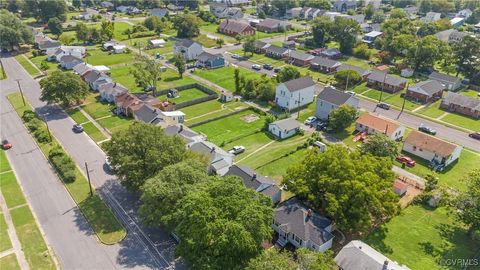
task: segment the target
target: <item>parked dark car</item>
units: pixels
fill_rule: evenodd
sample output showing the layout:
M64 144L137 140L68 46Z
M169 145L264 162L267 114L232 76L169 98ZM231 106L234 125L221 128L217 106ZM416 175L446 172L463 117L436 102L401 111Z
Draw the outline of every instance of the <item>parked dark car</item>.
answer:
M263 68L267 70L272 70L273 68L273 66L269 64L265 64L264 63Z
M324 130L327 126L328 125L327 122L318 122L316 126L316 130L319 131Z
M436 135L437 131L427 126L425 126L422 124L418 129L419 131L432 135Z
M12 148L12 144L6 139L5 138L2 142L2 148L3 150L7 150L11 148Z
M276 73L280 72L281 68L274 68L273 72L274 71Z
M382 102L381 102L377 104L377 107L387 110L391 109L390 108L390 105L386 103Z
M470 133L469 136L470 137L477 140L480 140L480 132L473 132L475 133Z
M81 125L77 124L74 124L72 130L76 133L80 133L84 131L84 129Z

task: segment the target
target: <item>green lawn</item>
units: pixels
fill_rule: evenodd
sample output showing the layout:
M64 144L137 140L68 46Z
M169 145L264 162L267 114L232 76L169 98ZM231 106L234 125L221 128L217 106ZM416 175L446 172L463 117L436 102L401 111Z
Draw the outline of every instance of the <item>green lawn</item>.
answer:
M228 150L232 148L233 146L237 146L240 145L245 147L245 152L242 153L235 156L235 160L238 161L246 157L263 146L269 143L273 142L273 140L264 132L258 132L238 139L226 144L223 148L223 149Z
M87 122L89 123L82 124L83 128L84 128L84 132L88 134L91 138L93 140L96 142L99 142L104 140L107 139L105 135L91 122Z
M5 152L2 150L0 150L0 173L5 172L11 170L11 168L7 159L6 156Z
M115 22L114 25L114 36L113 34L114 39L119 40L124 40L128 39L128 35L124 34L124 31L132 27L128 24L124 22Z
M175 43L171 40L163 38L166 42L163 48L155 48L144 51L153 56L157 54L158 53L161 55L170 54L168 53L173 53L173 43ZM152 39L150 36L149 40Z
M287 171L289 167L296 164L301 162L305 156L308 150L307 148L303 148L285 157L283 157L262 167L258 168L258 172L263 175L271 177L276 180L278 185L281 186L281 180Z
M412 269L461 269L454 266L446 268L439 265L440 259L472 259L479 248L479 244L474 242L467 237L466 230L459 224L455 220L454 215L444 208L439 208L435 210L426 209L421 206L413 205L405 209L401 215L396 217L376 230L371 234L363 239L368 244L391 259L401 264L405 264Z
M19 185L16 180L14 173L13 172L8 172L1 174L0 181L0 189L8 207L10 208L24 204L26 204L26 201L24 197L21 189Z
M18 55L14 57L31 76L35 76L39 74L39 71L29 62L28 61L23 55Z
M13 247L9 237L7 230L7 225L5 221L4 215L0 212L0 252L7 250Z
M451 113L441 118L441 120L451 124L465 128L469 130L473 130L476 131L480 130L480 121L477 119L471 118L467 116L459 114L453 113Z
M475 98L479 98L478 94L480 93L480 92L472 89L468 89L466 90L460 91L459 94L460 94L471 97Z
M222 109L222 103L217 100L213 100L209 101L190 106L181 109L182 112L185 113L185 117L186 121L189 121L189 118L200 116L213 111L220 110Z
M446 112L439 108L439 106L441 102L440 99L438 102L432 103L421 109L416 112L418 113L429 117L436 118L441 116Z
M6 74L2 66L0 66L0 80L3 80L7 78Z
M28 58L40 69L41 67L42 62L43 62L47 63L48 69L44 70L47 72L51 72L57 70L59 70L58 63L54 62L51 62L47 61L47 56L45 55L41 55L34 57L32 53L31 52L27 54Z
M197 37L196 37L192 39L198 42L204 46L202 47L211 48L215 46L216 46L216 40L210 38L206 35L202 34Z
M93 118L96 119L112 115L112 113L113 105L108 104L108 103L97 101L98 102L93 102L83 105L82 104L82 109L87 113Z
M11 254L4 257L0 258L0 268L2 269L15 270L19 270L21 269L16 258L16 256L15 254Z
M265 117L256 113L252 110L247 110L215 121L214 121L192 128L196 131L207 135L208 139L214 143L219 145L230 140L244 136L250 134L256 130L260 129L264 125L264 121ZM258 119L252 122L248 123L241 118L249 115L254 115L258 117Z
M94 48L89 48L87 51L87 56L85 59L86 62L93 65L114 65L124 63L128 63L132 61L134 59L135 55L134 53L124 53L116 54L101 50L99 46Z
M234 73L235 68L230 66L212 70L196 70L194 74L222 87L230 91L235 92ZM253 78L260 78L261 75L252 71L247 70L243 68L239 68L240 72L246 79Z
M349 64L351 65L360 67L365 69L369 69L373 68L369 65L367 60L360 59L355 57L347 57L349 58L344 58L340 60L342 63Z
M179 92L179 96L175 98L169 98L165 95L158 96L157 98L160 100L168 100L176 103L177 104L207 96L209 95L206 93L196 88L191 88L193 89L189 89L183 90Z
M66 111L71 118L78 124L80 124L84 123L89 122L89 121L85 115L77 108L73 108L75 109L67 109Z
M314 102L310 103L307 107L299 112L300 116L296 119L300 122L304 122L308 117L316 115L315 114L316 99L314 97ZM297 113L291 113L294 114L296 116L299 114Z
M121 130L128 128L129 125L133 123L133 120L131 119L119 116L113 115L113 116L106 118L101 119L97 121L101 126L107 129L110 133L114 133Z

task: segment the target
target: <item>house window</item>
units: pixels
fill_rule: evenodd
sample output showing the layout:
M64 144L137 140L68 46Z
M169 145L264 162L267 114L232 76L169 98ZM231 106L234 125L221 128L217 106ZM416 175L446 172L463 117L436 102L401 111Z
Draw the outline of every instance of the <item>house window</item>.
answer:
M419 151L423 151L423 149L421 148L419 148Z
M312 244L312 249L316 249L316 248L315 244Z
M413 146L413 150L416 151L417 147L415 146Z

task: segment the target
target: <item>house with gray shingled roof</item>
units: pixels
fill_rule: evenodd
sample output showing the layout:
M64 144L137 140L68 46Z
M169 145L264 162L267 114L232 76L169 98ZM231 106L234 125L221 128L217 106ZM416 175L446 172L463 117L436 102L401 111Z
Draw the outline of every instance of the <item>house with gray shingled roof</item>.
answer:
M329 115L331 111L335 109L344 104L349 105L358 110L359 100L355 95L346 92L340 91L331 86L327 86L317 95L316 99L315 116L320 119L325 120L329 119Z
M433 80L425 80L427 81L422 81L418 83L408 87L406 94L407 98L420 102L425 103L440 99L442 96L443 90L445 89L444 85L437 81Z

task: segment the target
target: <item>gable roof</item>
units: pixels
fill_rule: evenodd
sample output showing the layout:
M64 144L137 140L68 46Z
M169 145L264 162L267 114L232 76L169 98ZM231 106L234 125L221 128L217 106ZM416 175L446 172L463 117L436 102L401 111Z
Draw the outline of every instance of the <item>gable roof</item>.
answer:
M168 125L164 130L165 134L172 136L177 135L183 138L187 143L191 143L191 142L203 140L203 137L199 134L192 130L186 126L180 125Z
M263 27L273 29L273 28L284 27L288 25L290 25L290 23L284 21L268 18L262 21L258 24L259 27Z
M110 82L100 86L99 91L102 92L107 92L113 94L113 93L122 94L128 92L128 90L125 86L121 85L123 84Z
M332 68L337 66L341 66L341 62L324 57L317 56L313 58L310 63L313 65L324 66L322 67Z
M457 77L442 73L435 71L429 75L429 79L441 81L439 82L443 82L456 83L460 81L461 81L461 79Z
M223 29L223 30L235 33L240 33L246 29L246 28L250 28L254 29L249 24L241 20L236 20L226 19L219 25L219 29Z
M474 98L448 91L444 97L443 98L442 103L447 105L452 104L453 104L474 110L480 111L480 99Z
M217 58L222 58L224 57L220 54L212 54L204 51L198 56L197 60L203 62L213 60Z
M167 9L157 8L153 8L155 9L151 9L148 11L148 15L151 16L163 17L167 14L168 10Z
M457 147L457 145L440 139L418 131L412 131L406 139L405 142L420 149L428 151L436 154L443 157L449 157Z
M253 189L266 195L269 196L273 195L280 190L272 180L259 174L255 171L245 166L237 165L232 165L226 175L235 175L239 177L243 180L244 185L249 188Z
M270 44L262 41L260 40L256 40L255 43L255 48L260 49L265 49L270 46Z
M321 55L329 56L333 56L338 54L342 54L341 53L337 48L331 48L327 49L321 52Z
M296 236L299 237L305 241L310 241L320 246L335 237L329 232L324 230L332 224L331 220L322 216L314 211L311 211L311 216L309 216L309 209L295 197L284 202L275 208L274 218L275 222L279 224L278 228L288 233L292 233Z
M83 62L83 60L79 58L72 55L65 55L61 57L60 62L63 63L82 62Z
M158 113L157 109L147 104L143 104L141 107L133 112L133 113L138 122L139 121L146 123L150 123L157 118L158 118Z
M276 125L279 129L284 130L291 130L296 129L300 127L300 123L294 119L290 118L286 118L286 119L279 120L271 123L271 125Z
M96 70L90 70L84 74L84 79L87 83L91 83L95 81L101 77L102 76L106 76L106 75Z
M406 79L400 77L387 74L383 72L375 71L373 71L367 78L370 80L372 80L383 83L385 79L385 84L396 86L399 86L405 83L406 83Z
M285 83L283 83L289 92L295 92L313 86L315 86L315 83L310 76L306 76L304 77L303 77L284 82Z
M201 46L202 45L198 43L198 42L190 40L191 39L180 39L175 42L175 46L178 47L184 47L188 48L192 46L192 45L196 43L197 44Z
M375 130L376 131L381 133L385 133L390 136L392 134L400 127L400 125L394 122L374 115L369 113L364 113L357 119L356 123L357 123Z
M282 47L274 45L270 45L267 49L266 47L266 51L271 53L283 55L283 54L288 53L289 49Z
M405 266L400 266L395 262L390 260L385 256L360 240L353 240L343 247L340 251L335 258L335 262L341 269L346 270L356 270L360 269L371 270L409 270L409 268Z
M356 71L359 75L363 77L364 76L368 75L373 71L356 66L342 63L340 67L338 67L337 71L348 70L352 70Z
M303 61L307 61L313 59L314 57L313 55L307 54L299 51L291 50L290 53L290 58L297 59Z
M211 158L213 158L212 154L214 153L225 157L230 156L234 156L221 148L214 144L208 141L201 141L195 143L190 146L190 150L201 153Z
M408 90L414 92L419 93L425 95L431 96L443 90L444 90L444 86L440 83L438 81L432 80L427 80L418 83L409 87Z
M38 45L38 46L40 50L45 50L51 48L58 48L62 45L59 42L50 40L46 40L44 41Z
M326 86L317 96L317 100L322 100L332 104L334 104L338 106L345 104L351 97L355 98L355 97L348 93L340 91L330 86Z

